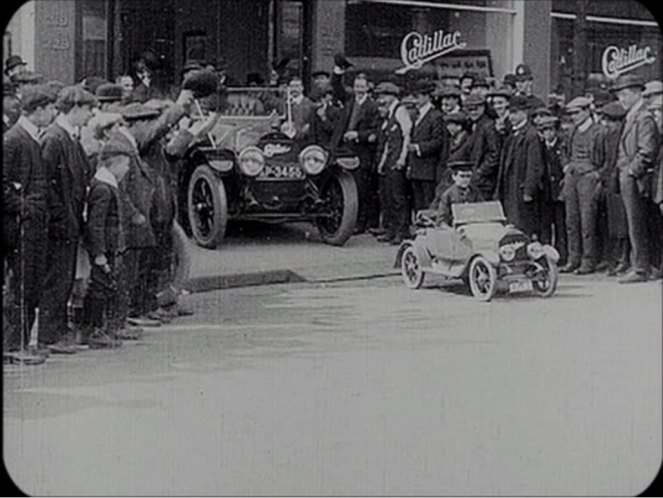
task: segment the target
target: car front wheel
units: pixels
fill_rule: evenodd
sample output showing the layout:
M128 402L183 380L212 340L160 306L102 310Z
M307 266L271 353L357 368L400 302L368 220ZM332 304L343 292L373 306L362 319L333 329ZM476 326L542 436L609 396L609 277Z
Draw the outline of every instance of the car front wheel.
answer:
M356 184L353 176L345 171L340 171L329 179L321 189L321 198L328 203L330 216L318 218L316 224L323 241L329 244L339 246L343 245L353 233L356 222L358 210L358 197Z
M495 267L487 260L481 256L477 256L472 261L469 268L468 278L471 291L474 297L482 301L490 301L496 292L497 282L497 273Z
M532 280L532 286L537 295L544 297L549 297L553 295L556 290L558 282L558 270L556 264L546 256L539 264L543 267L538 271L536 275Z
M187 211L192 234L196 243L205 248L216 248L224 238L228 216L226 191L222 180L206 165L201 165L196 168L191 177L187 189Z

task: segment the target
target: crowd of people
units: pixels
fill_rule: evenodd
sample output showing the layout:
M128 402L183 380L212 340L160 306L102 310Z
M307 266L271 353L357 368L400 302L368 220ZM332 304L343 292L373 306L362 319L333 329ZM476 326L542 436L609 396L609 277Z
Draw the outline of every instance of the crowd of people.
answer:
M355 233L371 232L381 242L397 245L410 236L416 212L435 209L441 222L451 224L452 203L501 200L507 220L541 242L554 244L560 255L560 271L582 275L604 270L626 284L660 277L663 257L662 83L627 74L617 77L611 88L547 105L533 93L533 72L522 63L498 85L475 72L433 79L422 76L401 87L393 81L372 82L366 72L358 72L342 54L337 54L332 71L315 71L307 97L302 77L271 73L267 84L258 74L250 74L246 86L280 86L287 89L291 107L286 132L297 140L316 143L331 150L348 149L357 156L361 165L354 171L360 206ZM178 160L192 144L209 133L219 116L219 105L200 106L191 90L180 87L166 91L155 86L150 61L140 60L133 75L122 75L112 82L93 76L68 87L56 81L43 82L17 55L6 60L3 93L3 196L4 340L5 362L42 363L49 354L75 354L81 347L112 348L141 336L144 327L158 326L190 311L178 301L173 279ZM183 82L190 72L205 71L216 76L219 88L238 84L227 73L227 66L187 60L181 75Z
M15 55L6 61L3 89L3 327L4 361L38 365L51 354L74 354L83 348L116 348L125 340L138 340L146 327L153 327L193 312L177 300L181 290L174 283L177 257L173 248L179 228L175 222L177 177L176 164L188 147L211 129L218 115L198 115L191 90L181 90L175 100L152 97L144 80L134 88L132 78L120 77L115 84L93 76L69 87L56 81L42 82L39 76L24 70L25 63Z

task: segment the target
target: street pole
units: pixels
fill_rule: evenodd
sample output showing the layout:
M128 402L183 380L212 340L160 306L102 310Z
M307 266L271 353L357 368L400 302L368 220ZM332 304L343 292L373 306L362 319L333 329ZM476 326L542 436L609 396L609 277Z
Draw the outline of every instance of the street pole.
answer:
M576 4L578 8L574 28L574 46L573 69L573 96L584 95L587 81L587 56L588 48L587 37L586 16L588 0L578 0Z

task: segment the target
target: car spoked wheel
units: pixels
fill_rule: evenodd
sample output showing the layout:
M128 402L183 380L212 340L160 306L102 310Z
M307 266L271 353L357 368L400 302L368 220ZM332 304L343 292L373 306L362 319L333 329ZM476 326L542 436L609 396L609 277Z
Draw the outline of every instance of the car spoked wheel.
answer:
M537 262L538 269L535 275L532 279L532 286L537 295L544 297L551 297L557 289L559 275L557 265L546 256Z
M208 166L204 165L196 168L189 182L187 193L187 210L193 238L201 247L214 248L220 244L225 234L227 219L227 201L225 189L222 180L216 176Z
M404 251L401 257L401 275L406 286L411 289L418 289L422 286L424 279L424 273L421 268L416 252L412 246L408 246Z
M323 241L329 244L339 246L344 244L353 233L356 222L358 207L358 197L356 185L354 178L351 174L344 171L339 171L329 179L321 189L321 197L328 207L327 213L329 216L320 217L315 221Z
M469 268L468 278L471 291L474 297L482 301L489 301L495 295L497 284L497 273L494 266L482 256L477 256L472 261Z

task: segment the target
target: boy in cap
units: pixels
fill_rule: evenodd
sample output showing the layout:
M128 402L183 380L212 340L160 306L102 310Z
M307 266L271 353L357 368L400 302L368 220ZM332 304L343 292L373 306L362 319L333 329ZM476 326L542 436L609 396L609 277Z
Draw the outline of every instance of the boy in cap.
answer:
M450 86L445 86L436 93L440 100L440 109L444 115L461 111L462 93L459 87L448 85Z
M487 114L485 98L472 93L465 101L464 106L470 119L470 133L468 138L469 160L474 163L475 167L473 178L473 183L482 193L485 198L491 198L494 193L499 163L499 140L494 121Z
M431 94L435 88L433 82L426 80L422 80L417 83L413 92L416 113L413 119L413 127L411 133L411 140L408 146L407 169L407 177L410 182L413 192L414 210L425 209L433 199L435 190L437 169L444 139L442 114L431 105Z
M472 185L473 171L475 170L473 161L455 161L447 163L447 166L452 173L453 184L440 193L439 189L429 208L437 212L436 220L440 223L445 223L451 226L453 225L453 219L451 205L459 203L467 203L482 202L484 198L480 190Z
M545 163L545 170L542 182L542 192L541 215L542 225L541 232L543 241L547 243L552 242L560 257L558 265L562 266L566 264L567 258L567 234L565 220L565 206L561 195L564 177L563 168L568 162L566 154L566 143L563 136L559 130L558 119L554 116L547 116L540 119L538 128L544 147Z
M451 171L446 167L447 163L462 160L467 160L469 157L469 144L468 140L469 134L469 119L467 114L463 111L448 114L444 116L443 120L446 132L446 142L441 154L441 158L436 177L436 193L440 188L443 192L451 183Z
M92 348L113 348L121 345L121 339L115 336L111 323L119 305L118 275L119 271L116 259L122 245L120 219L121 215L119 185L129 170L133 150L129 144L116 134L102 148L99 155L99 166L91 182L87 200L87 210L88 216L86 239L91 266L90 283L84 302L83 315L83 333L82 342Z
M658 236L651 223L652 206L649 183L651 179L652 167L657 154L661 137L653 118L646 108L642 95L644 84L641 78L632 74L619 75L612 89L617 95L618 100L627 111L618 149L617 164L619 175L620 190L626 211L630 242L632 250L631 257L632 271L620 279L620 283L632 283L646 281L651 273L652 258L658 259L659 254L652 254L650 246L652 239Z
M565 166L564 192L568 245L568 260L566 265L559 270L564 273L573 272L579 275L594 273L598 262L597 211L596 188L600 178L599 169L603 166L605 159L604 133L600 125L592 120L590 107L591 101L585 97L576 97L567 104L566 111L573 121L574 125L569 140L569 163Z
M495 197L502 202L507 219L513 224L530 236L539 235L541 223L539 210L540 184L544 169L544 163L543 146L537 131L530 123L528 119L528 112L531 108L530 102L526 97L516 96L511 99L510 106L510 120L512 124L512 129L505 139L501 153Z
M3 207L2 212L3 254L9 274L5 324L5 350L25 351L41 297L47 222L47 178L40 147L39 130L48 126L56 115L52 92L43 85L23 87L21 117L3 136ZM29 361L29 354L24 360Z
M93 95L79 86L68 86L60 92L57 102L60 113L42 136L42 158L47 172L49 221L44 282L44 293L41 305L40 335L44 343L51 345L51 352L65 354L74 353L75 332L68 327L68 303L74 283L78 246L84 231L84 215L85 195L93 172L80 142L80 128L88 122L97 103Z

